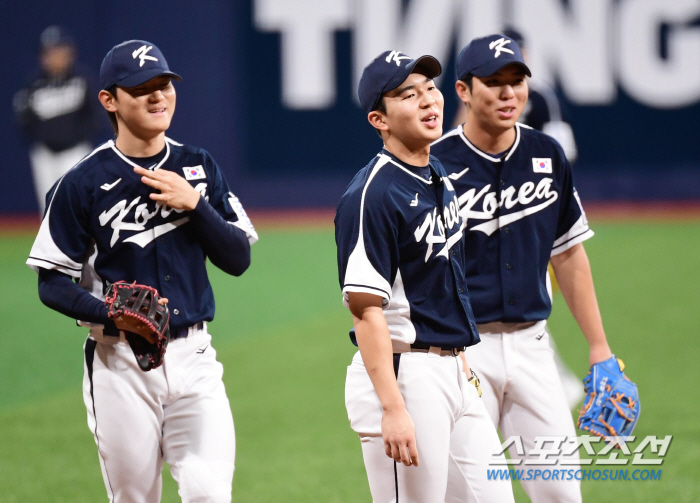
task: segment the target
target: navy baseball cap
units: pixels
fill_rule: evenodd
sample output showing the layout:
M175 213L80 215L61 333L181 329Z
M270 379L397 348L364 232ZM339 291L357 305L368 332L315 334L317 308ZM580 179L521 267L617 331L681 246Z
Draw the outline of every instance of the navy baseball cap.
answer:
M525 63L519 45L512 39L500 34L495 34L475 39L463 48L459 55L457 63L457 79L461 80L468 74L472 74L478 77L485 77L491 75L507 65L513 63L519 64L528 76L532 76L530 70Z
M53 47L62 46L74 47L75 43L73 38L69 32L64 27L56 25L52 25L43 30L40 36L40 44L42 51Z
M171 71L161 51L152 43L141 40L129 40L115 46L108 52L103 61L100 70L100 82L102 90L106 90L115 85L122 87L132 87L137 86L157 76L166 75L179 81L183 79L177 74Z
M415 60L397 51L385 51L364 68L358 87L358 93L361 105L367 114L375 110L383 94L396 88L407 79L411 73L418 73L432 79L440 75L442 70L439 61L432 56L424 55Z

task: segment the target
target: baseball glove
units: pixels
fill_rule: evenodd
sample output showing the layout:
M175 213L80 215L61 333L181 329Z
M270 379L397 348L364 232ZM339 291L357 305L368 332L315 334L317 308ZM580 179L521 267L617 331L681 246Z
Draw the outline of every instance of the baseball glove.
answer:
M169 311L166 305L158 304L160 297L156 289L148 286L122 281L117 281L110 286L105 298L105 303L108 310L108 316L112 319L122 316L131 324L149 332L154 340L153 344L143 336L131 331L125 331L126 337L140 367L144 371L148 371L161 365L168 343L170 335L169 322Z
M583 406L580 411L577 426L582 430L601 437L612 436L630 436L638 421L640 410L639 396L637 387L624 373L625 364L614 356L609 359L593 365L583 381L586 394Z

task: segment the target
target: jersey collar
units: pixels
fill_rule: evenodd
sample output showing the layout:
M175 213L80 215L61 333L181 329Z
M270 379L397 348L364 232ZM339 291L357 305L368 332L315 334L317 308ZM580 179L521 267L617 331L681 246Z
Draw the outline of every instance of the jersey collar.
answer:
M128 159L116 146L113 140L109 140L108 144L118 156L128 164L134 167L142 167ZM170 153L170 143L167 137L165 139L166 151L165 155L161 161L153 167L148 169L155 171L161 167L169 157Z
M383 148L381 152L376 155L381 159L384 158L388 158L388 161L396 166L408 174L426 184L431 185L433 181L427 180L415 172L419 168L417 167L406 163L397 158L397 157L385 148ZM433 169L430 164L428 166L432 173Z
M462 125L458 126L458 133L460 137L469 148L482 157L492 162L499 163L505 160L506 161L510 158L517 148L520 142L521 132L519 123L515 123L516 134L516 138L513 144L507 153L500 158L491 156L491 155L482 151L471 143L464 134Z

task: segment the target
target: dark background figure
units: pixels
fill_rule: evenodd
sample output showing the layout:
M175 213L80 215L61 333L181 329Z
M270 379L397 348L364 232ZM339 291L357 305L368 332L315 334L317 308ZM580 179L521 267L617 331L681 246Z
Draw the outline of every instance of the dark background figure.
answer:
M29 83L15 94L13 104L18 124L32 144L29 153L35 189L40 211L44 212L46 194L60 177L92 150L91 140L98 132L103 119L97 108L97 94L85 71L77 63L77 48L71 35L61 26L49 26L40 35L39 64L41 68L28 79Z

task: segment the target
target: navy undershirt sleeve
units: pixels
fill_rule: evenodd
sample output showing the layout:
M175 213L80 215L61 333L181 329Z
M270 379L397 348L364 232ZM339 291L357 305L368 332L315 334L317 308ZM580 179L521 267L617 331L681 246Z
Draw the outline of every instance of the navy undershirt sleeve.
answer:
M190 213L195 232L206 254L214 265L230 275L240 276L250 265L250 245L246 233L228 222L201 196L198 205Z
M58 271L40 268L38 284L39 297L46 306L74 319L111 326L113 326L113 322L109 318L105 304L78 285L70 276Z

